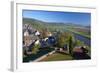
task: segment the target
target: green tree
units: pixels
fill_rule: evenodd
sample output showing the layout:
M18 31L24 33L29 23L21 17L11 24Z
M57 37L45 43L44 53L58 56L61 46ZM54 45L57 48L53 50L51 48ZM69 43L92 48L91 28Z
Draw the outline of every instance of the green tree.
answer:
M32 52L34 54L35 54L39 51L40 45L41 44L38 44L34 45Z
M73 35L71 33L68 38L68 41L66 42L68 42L69 54L72 54L73 49L75 46L75 39Z
M67 42L67 35L68 37L67 33L61 33L58 35L57 42L57 46L59 47L63 47Z
M47 36L48 31L49 32L47 28L43 28L41 31L41 38L46 38Z
M70 36L69 39L69 53L72 54L73 44L72 36Z
M81 40L76 40L75 42L75 46L84 46L84 42L80 41Z

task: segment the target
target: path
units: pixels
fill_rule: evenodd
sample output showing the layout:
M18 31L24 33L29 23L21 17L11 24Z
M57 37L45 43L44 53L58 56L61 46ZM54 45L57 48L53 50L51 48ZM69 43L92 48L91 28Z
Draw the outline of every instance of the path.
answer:
M55 50L52 51L40 57L33 61L36 62L37 62L43 59L48 56L53 54L54 52L55 54Z

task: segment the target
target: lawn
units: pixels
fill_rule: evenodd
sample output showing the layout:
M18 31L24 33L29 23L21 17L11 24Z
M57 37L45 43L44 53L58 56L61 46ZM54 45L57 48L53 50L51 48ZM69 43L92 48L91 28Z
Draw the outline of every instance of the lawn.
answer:
M68 60L72 60L74 58L72 56L60 53L55 53L41 60L42 61L59 61Z

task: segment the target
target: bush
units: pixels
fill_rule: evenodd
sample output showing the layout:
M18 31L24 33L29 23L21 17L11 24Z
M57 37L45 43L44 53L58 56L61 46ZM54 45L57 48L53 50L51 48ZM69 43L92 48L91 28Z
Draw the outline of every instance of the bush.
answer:
M34 45L32 52L34 54L36 54L39 50L40 46L41 45L38 44Z

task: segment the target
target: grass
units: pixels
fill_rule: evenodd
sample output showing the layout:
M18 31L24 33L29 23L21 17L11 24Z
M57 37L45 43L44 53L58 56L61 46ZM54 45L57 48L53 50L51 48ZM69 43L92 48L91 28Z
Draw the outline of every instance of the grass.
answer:
M48 48L50 49L45 48L43 49L38 49L40 50L36 52L38 53L33 53L27 56L23 56L23 62L26 62L33 61L38 58L52 51L53 50L55 49L53 48Z
M41 60L42 61L59 61L68 60L72 60L74 58L72 56L64 54L59 53L55 53Z

